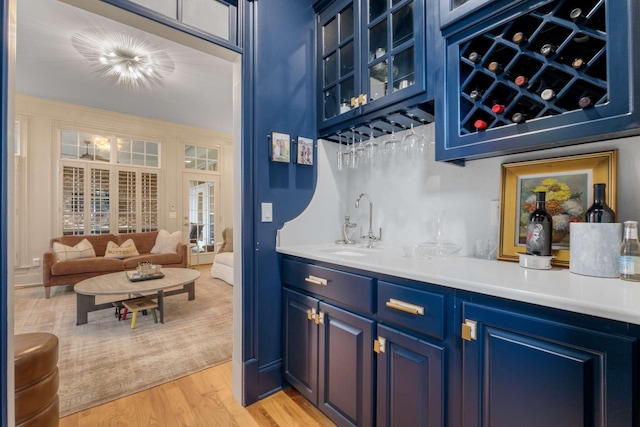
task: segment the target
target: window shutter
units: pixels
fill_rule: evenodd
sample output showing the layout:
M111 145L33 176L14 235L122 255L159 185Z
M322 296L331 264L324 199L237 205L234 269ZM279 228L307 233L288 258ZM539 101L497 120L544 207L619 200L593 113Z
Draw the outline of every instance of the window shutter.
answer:
M136 212L136 172L132 171L118 171L118 233L132 233L137 231Z
M142 204L141 209L141 221L142 231L154 231L158 229L158 174L156 173L142 172L141 177L142 184L141 193L141 200Z
M84 195L85 175L84 167L78 167L64 166L63 169L62 185L63 235L75 235L84 234Z

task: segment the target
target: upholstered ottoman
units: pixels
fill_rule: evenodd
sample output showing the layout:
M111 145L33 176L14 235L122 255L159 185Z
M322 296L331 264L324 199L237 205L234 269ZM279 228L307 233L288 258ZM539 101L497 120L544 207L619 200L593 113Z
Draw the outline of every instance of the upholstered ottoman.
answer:
M57 394L59 382L57 363L58 363L58 339L55 335L47 333L29 333L16 335L14 343L15 383L15 427L43 427L58 426L59 418L59 403Z

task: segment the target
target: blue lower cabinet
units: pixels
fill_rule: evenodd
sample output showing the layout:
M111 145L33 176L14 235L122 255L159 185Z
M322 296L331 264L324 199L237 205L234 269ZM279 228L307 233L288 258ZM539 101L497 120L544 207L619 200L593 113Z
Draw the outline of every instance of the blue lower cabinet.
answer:
M299 391L301 395L317 406L318 339L318 327L314 319L318 309L318 299L285 289L283 289L283 323L284 331L283 335L284 341L283 375L286 381Z
M376 398L377 410L376 424L378 427L389 426L436 427L445 425L444 420L445 381L443 368L446 355L445 347L432 344L383 325L379 324L377 330L379 349L377 357L377 394Z
M634 418L633 403L634 390L633 377L633 357L636 338L604 333L470 303L462 303L464 321L476 322L476 337L464 342L462 350L462 366L463 426L519 427L562 426L630 426Z
M370 426L373 422L373 398L374 394L373 371L373 349L374 321L325 303L320 303L319 355L318 408L339 426Z

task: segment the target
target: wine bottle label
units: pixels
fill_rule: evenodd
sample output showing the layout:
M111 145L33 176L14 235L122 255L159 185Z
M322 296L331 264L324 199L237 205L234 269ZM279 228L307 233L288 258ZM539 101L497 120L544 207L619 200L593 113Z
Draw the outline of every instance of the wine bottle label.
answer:
M634 275L638 272L640 272L640 268L635 264L640 263L640 259L638 257L628 256L619 256L618 260L619 272L620 275Z
M551 229L550 225L545 227L542 223L537 222L533 222L528 225L526 243L526 250L527 254L535 255L550 256L551 254Z

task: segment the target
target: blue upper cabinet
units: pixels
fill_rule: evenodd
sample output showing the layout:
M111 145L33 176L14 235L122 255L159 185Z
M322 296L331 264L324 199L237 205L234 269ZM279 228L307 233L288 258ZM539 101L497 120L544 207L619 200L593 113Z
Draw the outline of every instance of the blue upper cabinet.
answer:
M638 0L532 0L482 18L469 26L454 24L444 32L444 66L436 110L436 159L449 161L487 157L581 143L640 133L640 98L638 89L639 43L632 24L640 21Z
M440 4L440 28L444 29L457 22L459 26L461 22L469 23L473 21L474 17L479 16L472 13L482 9L482 16L487 16L487 14L492 14L498 11L503 11L526 0L503 0L499 1L495 0L439 0Z
M426 100L427 82L425 41L427 37L427 23L424 0L350 0L331 3L320 11L317 24L318 126L322 137L376 119L370 114L383 111L385 107L401 105L412 107Z

